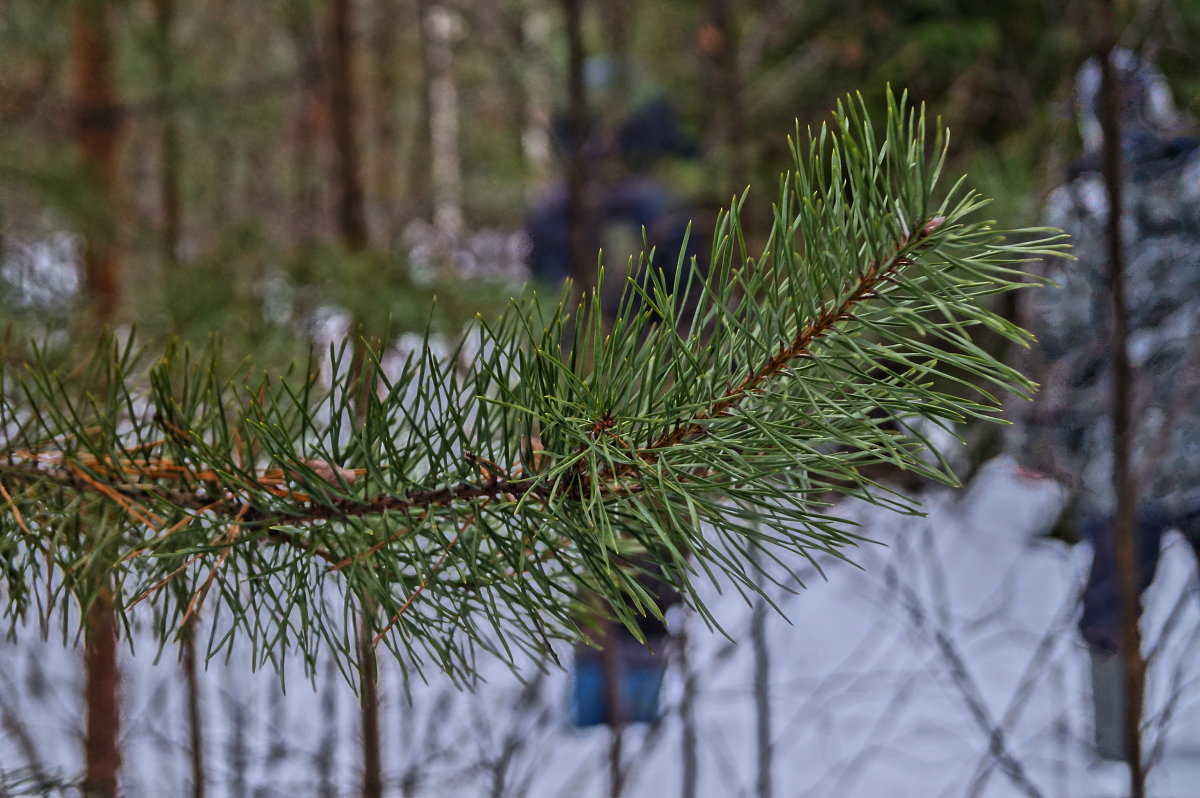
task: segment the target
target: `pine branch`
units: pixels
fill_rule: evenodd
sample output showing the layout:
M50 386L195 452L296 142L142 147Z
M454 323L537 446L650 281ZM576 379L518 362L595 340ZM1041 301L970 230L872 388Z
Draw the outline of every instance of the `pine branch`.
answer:
M914 264L910 258L899 254L908 246L909 241L906 235L895 244L896 254L883 263L872 264L850 290L844 292L845 299L831 305L817 318L800 330L789 344L778 351L761 366L728 391L708 409L701 412L692 421L680 424L671 432L658 439L650 449L664 449L679 444L691 436L703 434L705 429L701 422L724 415L744 397L769 379L782 373L791 361L814 356L810 349L815 341L834 331L836 322L854 320L853 311L857 306L878 296L877 289L906 266ZM921 225L916 238L917 243L945 223L945 217L937 217Z
M737 223L743 197L719 220L707 273L683 263L670 275L638 265L630 271L610 328L596 289L578 307L526 297L442 354L429 338L400 368L383 368L383 353L362 345L351 369L347 346L288 375L229 370L215 351L198 358L175 347L156 357L109 339L76 370L57 369L46 351L0 372L0 544L10 622L30 611L53 612L90 583L82 574L109 573L117 613L150 606L163 641L188 625L205 597L217 597L210 657L238 635L251 639L262 665L295 648L309 659L325 644L351 662L360 640L338 620L352 605L378 608L363 639L387 646L407 666L435 666L469 678L478 646L512 662L521 651L547 653L552 638L577 636L576 596L592 593L632 630L639 616L662 611L638 580L636 562L653 566L712 623L691 585L701 577L760 594L767 580L798 587L797 565L827 555L842 558L860 539L847 523L827 513L831 495L853 497L916 513L916 505L868 478L868 467L884 463L953 484L954 474L922 457L926 444L917 422L949 425L971 418L997 420L996 390L1027 394L1033 386L973 342L981 329L1024 343L1029 336L989 310L989 295L1025 285L1020 263L1063 250L1056 230L999 231L977 215L985 202L957 184L936 197L945 149L944 131L927 140L923 114L890 97L887 125L878 135L859 100L839 108L830 127L793 141L794 172L782 182L768 245L752 256ZM466 346L478 351L465 374L454 366Z

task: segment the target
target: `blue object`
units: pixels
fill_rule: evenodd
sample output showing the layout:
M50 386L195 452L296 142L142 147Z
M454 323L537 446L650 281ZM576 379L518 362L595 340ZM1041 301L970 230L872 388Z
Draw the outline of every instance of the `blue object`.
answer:
M656 723L660 718L660 693L666 666L666 658L650 651L631 637L616 643L615 669L618 687L617 696L621 703L617 714L622 724L639 723ZM604 653L590 648L581 648L577 650L572 677L571 700L574 725L579 728L611 723L613 715L610 711L606 686Z
M1081 635L1091 651L1106 655L1114 655L1119 652L1120 632L1120 595L1113 537L1113 522L1111 518L1084 518L1080 528L1093 547L1093 558L1086 584L1081 598L1082 612L1078 623ZM1200 560L1200 508L1195 507L1183 513L1170 513L1158 503L1150 502L1139 508L1135 533L1135 553L1139 599L1153 582L1159 561L1162 538L1169 529L1179 529ZM1137 611L1140 617L1142 608L1139 600Z

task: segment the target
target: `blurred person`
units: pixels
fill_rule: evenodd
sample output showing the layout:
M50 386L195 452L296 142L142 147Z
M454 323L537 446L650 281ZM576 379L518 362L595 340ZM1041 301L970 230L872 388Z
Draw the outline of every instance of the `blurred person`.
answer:
M660 693L666 665L666 655L672 636L665 619L649 614L637 616L636 621L641 641L618 622L607 618L602 611L594 617L583 616L586 639L575 646L571 686L571 706L574 725L581 728L597 725L618 726L633 723L656 723L660 718ZM634 561L628 564L638 572L637 581L663 612L681 601L679 593L659 577L659 572L647 569L645 562ZM608 685L611 678L616 685Z
M691 214L673 198L667 188L650 173L663 158L693 159L699 152L696 142L685 133L669 100L658 96L639 105L616 124L608 125L592 118L583 137L582 153L587 162L590 216L588 220L596 245L604 251L608 274L604 292L605 308L611 313L621 295L626 258L637 255L648 243L647 258L653 255L650 265L673 277L677 264L702 255L703 231L689 229ZM553 285L573 276L568 186L565 178L556 180L535 203L526 216L525 229L530 244L528 262L532 277ZM554 124L554 138L565 153L574 136L569 120L559 115Z
M591 118L582 138L582 153L587 163L590 218L585 220L603 254L609 272L601 295L605 314L614 314L624 287L624 259L647 248L648 267L661 269L670 283L679 264L689 264L702 255L703 233L689 229L690 216L650 172L664 158L694 158L699 147L684 131L669 100L658 97L642 103L613 125ZM570 696L572 720L577 727L657 722L660 716L660 693L672 634L663 620L649 613L636 619L641 640L598 608L594 615L585 609L580 612L580 624L589 638L575 647ZM551 185L527 214L525 228L530 244L528 263L532 277L546 284L559 284L573 276L569 196L565 177ZM639 582L664 614L682 598L660 578L662 573L634 562ZM555 120L554 135L561 151L567 152L574 135L569 118L561 116ZM612 76L606 69L589 69L590 90L602 89ZM588 67L604 67L604 61L592 61Z
M1178 135L1185 120L1174 108L1165 79L1155 68L1126 49L1112 53L1120 91L1119 114L1125 195L1123 212L1130 357L1134 374L1132 460L1139 497L1136 542L1139 598L1153 581L1164 533L1177 529L1200 556L1200 285L1200 139ZM1069 169L1069 180L1049 197L1049 223L1070 233L1077 262L1057 262L1048 276L1058 284L1029 292L1027 320L1038 338L1039 363L1031 370L1042 386L1024 423L1021 462L1035 473L1056 478L1070 495L1065 520L1093 548L1093 558L1083 595L1079 629L1089 653L1092 672L1096 754L1105 759L1123 759L1121 731L1123 696L1122 666L1118 658L1120 606L1112 531L1116 504L1113 483L1107 234L1108 203L1101 163L1102 133L1098 119L1101 85L1099 64L1094 58L1081 68L1076 82L1076 106L1086 153Z

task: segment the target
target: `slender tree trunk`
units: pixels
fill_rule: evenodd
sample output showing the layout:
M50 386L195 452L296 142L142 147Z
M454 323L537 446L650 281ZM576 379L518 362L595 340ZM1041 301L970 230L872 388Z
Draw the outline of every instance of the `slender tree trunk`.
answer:
M101 0L75 0L70 10L72 74L76 113L75 135L91 200L84 223L85 249L83 259L85 289L91 304L91 322L101 325L111 322L120 303L120 285L114 228L119 144L122 121L114 80L114 55L109 28L109 6Z
M192 798L204 798L206 790L206 779L204 767L204 752L199 679L194 637L195 621L191 620L188 624L186 634L182 642L182 659L187 695L187 702Z
M1128 318L1124 279L1124 245L1121 226L1123 191L1122 165L1120 155L1120 84L1114 73L1111 57L1116 38L1112 7L1106 3L1101 15L1097 52L1102 72L1101 124L1104 132L1103 157L1109 213L1107 235L1111 325L1112 386L1113 486L1116 497L1116 515L1113 534L1120 603L1121 643L1120 649L1124 680L1123 731L1125 754L1129 769L1131 798L1145 798L1145 783L1140 730L1144 698L1145 665L1141 653L1139 577L1136 552L1137 522L1137 488L1132 467L1132 393L1134 377L1128 354Z
M608 0L603 5L606 42L613 69L613 80L611 90L614 101L623 106L609 109L616 114L629 110L625 107L631 100L633 89L629 53L629 34L631 26L631 0Z
M321 230L324 217L321 186L324 180L317 164L321 162L319 145L326 122L328 104L324 96L325 70L322 61L316 28L309 4L304 0L291 0L288 7L287 26L299 64L300 83L293 132L293 161L294 209L291 215L294 220L297 241L310 243L317 238L317 232Z
M601 653L605 700L607 704L610 733L609 756L608 754L610 798L620 798L624 788L623 755L623 740L626 714L621 687L622 672L617 641L620 630L617 623L610 619L604 619L603 624L604 633Z
M359 154L354 68L355 61L354 24L352 0L333 0L330 9L330 115L334 152L338 231L343 245L351 253L365 253L369 246ZM377 663L371 640L370 607L360 609L359 671L363 768L362 794L364 798L379 798L382 794L382 763L378 714ZM358 335L360 324L356 323L351 368L359 385L355 408L361 418L365 411L365 393L368 389L364 374L365 350Z
M116 617L111 590L103 586L87 612L87 641L85 645L85 699L86 713L83 794L87 798L115 798L118 794L118 777L121 760L119 745L120 722L119 689L120 676L117 655L117 634Z
M337 216L339 236L344 246L352 252L364 252L368 246L368 239L357 133L357 105L354 94L354 73L353 6L351 0L332 0L330 7L330 116L334 153L335 182L337 189Z
M709 72L715 103L721 186L726 193L739 193L743 184L750 178L746 153L745 113L740 71L738 31L731 0L709 0L710 23L705 51L711 65Z
M337 752L340 736L340 721L338 709L337 690L341 680L337 666L331 656L326 669L321 700L321 714L320 721L323 732L314 759L314 767L317 778L317 795L321 798L336 798L339 794L337 786Z
M770 660L765 627L767 609L765 600L758 596L752 608L750 634L753 648L754 672L753 693L754 697L757 762L756 798L771 798L773 791L772 768L772 735L770 681Z
M682 786L681 791L681 798L696 798L698 794L698 741L695 712L695 707L697 687L695 670L692 666L689 647L690 636L686 620L678 640L678 656L683 679L683 692L680 705L681 727Z
M364 608L359 628L359 655L361 726L364 752L362 798L381 798L383 791L381 749L379 719L378 665L375 649L372 645L372 629L367 622L368 612Z
M523 14L521 28L522 49L525 54L526 68L521 71L523 99L521 144L527 175L526 196L531 203L536 199L536 191L552 170L552 144L550 134L550 115L547 104L553 93L553 87L544 67L543 54L547 52L551 34L551 19L545 8L537 4L529 4Z
M431 0L415 0L412 10L413 16L412 23L417 33L417 46L420 69L418 97L419 107L414 129L412 133L408 167L406 171L408 217L432 221L433 213L431 155L433 146L431 124L432 110L431 83L434 70L431 61L431 50L426 21L430 10Z
M162 221L162 244L164 261L168 268L176 268L179 258L179 245L182 227L182 216L179 181L180 137L176 106L174 67L173 33L175 14L175 0L154 0L154 4L158 39L156 53L157 71L164 102L160 136L160 197Z
M459 25L457 13L437 0L427 3L423 20L428 68L430 151L434 224L441 230L453 233L461 230L463 223L462 196L462 168L459 138L460 134L459 96L454 71L454 43Z
M76 106L75 135L91 200L83 224L85 247L83 259L85 289L90 305L83 328L90 333L113 321L120 299L116 237L114 231L119 142L122 119L113 76L115 59L109 28L109 7L98 0L77 0L70 7L72 78ZM101 578L96 597L87 611L84 659L85 685L84 775L82 793L88 798L114 798L118 795L120 713L116 615L113 594L105 576Z
M592 229L590 172L586 149L589 124L588 98L584 78L585 51L583 37L582 0L562 0L568 47L569 143L567 187L567 215L570 250L576 295L580 297L587 295L596 284L596 249Z
M398 34L401 28L401 20L399 0L376 0L376 18L372 41L374 69L373 89L375 156L372 171L375 177L373 190L375 206L380 209L378 230L389 248L394 245L402 229L400 210L398 172L398 126L396 117Z
M247 735L247 728L251 721L247 706L246 692L239 687L237 675L230 669L225 669L225 673L228 715L227 720L230 732L225 748L228 777L228 794L234 798L245 798L248 794L248 772L250 763L249 742L253 735Z

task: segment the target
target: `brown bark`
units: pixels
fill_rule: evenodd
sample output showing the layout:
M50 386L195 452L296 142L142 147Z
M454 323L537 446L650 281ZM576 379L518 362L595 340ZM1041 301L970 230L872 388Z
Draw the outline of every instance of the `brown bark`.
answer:
M399 213L398 150L398 127L396 115L397 87L397 35L401 27L399 0L376 0L376 16L373 40L374 81L373 86L375 117L374 121L375 157L372 171L375 178L373 189L375 203L382 209L382 231L386 244L391 246L402 231L402 221Z
M611 92L615 101L623 104L628 103L632 95L632 78L630 66L629 46L632 4L627 0L609 0L603 5L606 40L613 68L613 80ZM612 108L614 112L621 113L625 108Z
M372 644L372 630L367 622L368 614L364 609L360 622L359 639L359 659L361 726L364 753L362 794L363 798L381 798L383 793L381 751L379 721L378 666L376 653Z
M457 11L441 0L432 0L425 5L423 28L425 43L429 138L430 186L433 204L433 222L440 230L456 234L461 228L463 222L462 199L462 168L459 142L460 120L458 87L454 69L454 46L460 20Z
M192 780L192 798L204 798L206 790L203 749L203 735L200 705L200 693L194 637L195 623L194 619L188 623L186 635L182 642L182 658L187 694L187 705L189 732L190 763Z
M330 49L329 53L330 115L337 197L337 218L339 238L350 253L365 253L369 245L363 186L360 171L354 73L355 55L353 7L351 0L333 0L330 9ZM363 764L362 794L364 798L379 798L382 794L382 763L378 711L377 662L371 642L369 618L371 610L364 606L360 619L360 697ZM361 418L365 412L365 396L369 385L364 370L365 350L360 338L356 338L353 348L352 372L359 384L356 410Z
M586 145L589 122L588 100L584 76L585 49L583 39L582 0L562 0L568 47L569 141L567 186L567 218L572 270L577 298L586 296L596 284L596 249L590 207L590 165L587 158Z
M745 114L739 62L739 37L731 0L709 0L710 23L701 33L701 48L710 61L709 71L716 108L717 147L721 157L721 188L727 193L738 193L749 179L747 155L745 149Z
M431 163L432 139L430 120L432 116L431 79L433 72L430 43L425 21L429 12L430 0L415 0L413 21L417 34L417 44L420 72L418 97L419 109L413 133L409 165L407 170L408 208L410 216L430 221L433 217L432 182Z
M77 0L70 6L71 72L75 106L75 139L91 203L81 224L85 243L83 258L85 291L90 305L84 327L90 330L112 322L121 299L115 231L118 157L122 120L113 74L115 57L109 29L109 7L100 0ZM120 712L116 614L110 587L102 581L85 619L84 681L85 716L83 794L89 798L114 798L118 793Z
M87 798L115 798L118 794L118 776L121 760L119 745L120 720L119 699L119 672L117 654L116 618L112 594L109 588L103 587L88 610L84 661L86 718L85 722L83 795Z
M182 216L179 181L180 134L176 108L174 69L173 34L175 14L175 0L153 0L158 37L157 48L157 67L164 103L160 135L160 198L162 222L162 245L165 264L171 268L177 267L182 224Z
M750 633L752 644L754 667L753 689L755 712L757 774L756 779L756 798L770 798L773 794L772 764L773 758L770 684L770 661L766 629L766 617L767 609L766 598L756 597L752 610ZM751 555L757 564L761 559L759 553L755 552Z
M360 156L357 140L357 106L353 90L354 74L353 6L350 0L333 0L330 6L330 54L329 58L331 131L334 148L335 183L337 188L337 217L339 237L349 251L364 252L369 244L364 208L364 195L360 169Z
M1120 603L1121 644L1120 651L1123 670L1124 702L1123 732L1126 761L1129 768L1131 798L1145 798L1145 781L1140 730L1144 698L1145 666L1141 653L1139 578L1136 551L1137 524L1136 520L1137 488L1132 467L1132 396L1134 376L1128 354L1128 318L1124 279L1124 244L1121 226L1123 191L1122 165L1120 155L1120 84L1114 73L1111 56L1116 40L1112 7L1106 3L1098 21L1097 52L1102 72L1100 121L1104 133L1103 162L1109 211L1107 235L1111 326L1110 350L1113 364L1112 384L1113 486L1116 497L1116 515L1113 534Z
M607 705L610 736L608 761L609 767L609 798L620 798L624 788L623 755L623 739L626 715L621 686L621 667L617 642L620 630L616 622L610 619L603 619L603 630L601 656L604 686L604 697Z
M109 29L109 7L101 0L76 0L70 10L72 78L75 101L75 139L80 152L82 168L92 200L84 224L85 249L83 259L85 288L91 305L91 320L99 324L109 323L115 315L120 299L120 285L115 233L117 160L123 114L117 99L113 73L115 59Z
M316 238L323 222L321 185L324 181L316 165L320 162L319 145L326 122L327 103L324 94L324 70L313 17L308 3L303 0L292 0L288 7L287 27L299 65L300 84L293 126L292 182L294 187L294 209L291 215L294 221L297 241L310 242Z
M681 798L695 798L698 794L698 750L699 746L695 708L697 691L697 674L690 661L689 642L690 638L686 621L677 641L679 666L683 679L683 691L680 704L681 742Z

